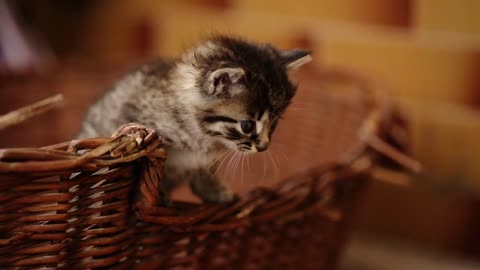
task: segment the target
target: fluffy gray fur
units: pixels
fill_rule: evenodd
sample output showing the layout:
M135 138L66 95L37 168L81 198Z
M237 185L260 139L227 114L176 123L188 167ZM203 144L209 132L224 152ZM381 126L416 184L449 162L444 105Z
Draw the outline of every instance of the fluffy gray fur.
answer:
M158 191L167 195L181 181L188 180L193 192L206 202L230 202L234 197L232 191L215 176L216 167L210 165L227 149L252 153L266 150L278 120L295 94L296 88L289 80L289 73L310 60L309 53L301 50L281 51L268 44L256 44L233 38L223 36L219 36L202 41L196 46L186 51L180 58L169 61L158 61L143 66L127 75L116 83L112 90L94 104L88 112L79 137L83 138L109 135L121 125L131 122L136 122L155 129L164 140L168 156L165 165L165 190Z

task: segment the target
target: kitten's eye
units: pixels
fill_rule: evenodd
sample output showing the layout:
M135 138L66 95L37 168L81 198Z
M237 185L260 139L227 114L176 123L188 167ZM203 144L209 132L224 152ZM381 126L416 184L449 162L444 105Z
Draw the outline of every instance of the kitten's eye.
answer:
M255 122L250 120L244 120L246 121L241 121L241 126L242 132L244 132L246 134L250 133L254 130L255 126Z

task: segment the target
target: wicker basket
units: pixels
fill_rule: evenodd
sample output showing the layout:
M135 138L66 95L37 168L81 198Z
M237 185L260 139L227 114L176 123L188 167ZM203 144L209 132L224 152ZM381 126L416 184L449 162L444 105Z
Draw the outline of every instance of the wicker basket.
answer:
M170 207L161 206L162 198L158 191L162 183L162 163L166 157L161 140L154 131L136 124L124 125L110 138L96 138L69 142L41 148L0 149L0 269L51 269L55 268L108 269L324 269L334 269L347 234L351 211L373 166L378 165L382 158L378 150L402 163L409 163L396 149L407 141L397 131L404 128L385 99L369 90L367 82L349 73L336 71L322 71L314 75L322 82L345 83L353 86L351 94L329 99L322 99L329 107L344 113L332 112L329 116L329 137L319 137L318 142L325 147L335 148L324 152L324 158L309 158L316 166L309 169L298 165L305 159L293 153L288 160L302 171L278 183L267 183L269 187L258 187L240 196L238 200L228 205L211 205L174 201ZM345 110L353 112L355 117L345 118Z

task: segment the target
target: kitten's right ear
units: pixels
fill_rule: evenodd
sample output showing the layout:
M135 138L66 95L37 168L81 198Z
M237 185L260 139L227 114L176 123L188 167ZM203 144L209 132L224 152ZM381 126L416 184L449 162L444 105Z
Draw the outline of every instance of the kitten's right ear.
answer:
M311 53L312 52L304 50L298 49L293 49L295 50L283 51L281 53L281 57L282 63L286 68L288 72L291 72L296 70L303 65L311 61L312 60Z
M241 68L222 68L218 69L211 73L208 80L207 89L209 95L217 95L221 93L226 93L227 90L232 96L238 94L241 89L240 87L234 87L238 82L245 74L244 70Z

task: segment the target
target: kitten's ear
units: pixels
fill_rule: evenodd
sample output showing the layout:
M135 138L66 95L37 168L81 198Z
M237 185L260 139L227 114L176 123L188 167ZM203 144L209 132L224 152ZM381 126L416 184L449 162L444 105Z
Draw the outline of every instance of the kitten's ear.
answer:
M294 71L303 65L311 61L312 59L311 54L309 51L298 49L293 49L295 50L283 51L281 53L281 59L282 63L286 68L288 72Z
M207 90L209 95L217 95L228 90L232 96L236 94L242 89L239 87L235 87L239 80L245 75L245 71L241 68L220 68L211 73L209 77Z

